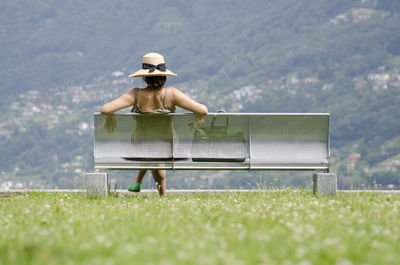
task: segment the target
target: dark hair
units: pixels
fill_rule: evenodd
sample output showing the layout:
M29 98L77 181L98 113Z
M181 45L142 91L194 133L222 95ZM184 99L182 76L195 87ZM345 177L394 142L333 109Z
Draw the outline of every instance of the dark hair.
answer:
M166 76L144 76L143 79L147 84L149 88L154 89L161 89L164 85L166 81Z

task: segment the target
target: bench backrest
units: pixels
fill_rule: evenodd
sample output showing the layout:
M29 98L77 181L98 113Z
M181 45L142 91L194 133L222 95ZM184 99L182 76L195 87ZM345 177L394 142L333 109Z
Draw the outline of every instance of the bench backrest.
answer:
M96 112L94 116L94 160L95 168L102 169L149 169L153 168L166 169L235 169L256 170L267 169L300 170L329 170L329 114L323 113L306 114L302 113L259 113L255 114L241 113L211 113L206 116L205 122L196 127L194 114L145 115L141 114L114 114L116 127L112 133L106 131L106 124L107 116Z

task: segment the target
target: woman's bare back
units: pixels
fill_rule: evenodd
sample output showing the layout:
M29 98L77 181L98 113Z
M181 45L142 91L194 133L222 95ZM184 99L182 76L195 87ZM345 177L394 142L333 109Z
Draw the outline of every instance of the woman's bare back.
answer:
M207 114L208 110L206 106L197 102L190 98L180 91L174 87L169 87L167 88L163 88L159 90L153 90L149 88L139 89L137 97L139 101L139 106L141 110L146 111L151 111L163 106L163 95L165 89L167 89L167 93L165 102L165 106L170 108L174 108L177 106L189 111L193 112L197 114L203 115ZM136 100L135 93L135 89L132 90L124 94L118 98L106 104L101 107L101 112L105 114L110 114L121 109L134 105Z
M147 89L142 89L134 88L134 95L135 99L133 111L139 113L171 113L175 112L175 106L171 106L172 104L170 97L170 93L171 88L164 88L157 90L151 89L145 88Z

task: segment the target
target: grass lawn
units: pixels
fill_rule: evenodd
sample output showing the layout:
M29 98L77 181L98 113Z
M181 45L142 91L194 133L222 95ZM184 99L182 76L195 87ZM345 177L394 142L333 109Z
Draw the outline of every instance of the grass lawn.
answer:
M225 193L190 195L172 195L162 198L157 195L125 197L89 198L80 195L32 193L4 198L0 198L0 264L198 264L388 264L400 264L400 195L379 193L340 193L335 197L314 196L310 191L285 191L263 191L251 193Z

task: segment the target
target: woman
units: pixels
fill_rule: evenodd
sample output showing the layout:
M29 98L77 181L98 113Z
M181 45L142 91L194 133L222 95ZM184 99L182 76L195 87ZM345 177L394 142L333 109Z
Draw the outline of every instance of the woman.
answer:
M149 53L143 56L142 63L142 68L128 77L142 77L147 84L146 88L142 89L135 88L116 99L102 106L100 110L104 114L109 115L116 111L130 106L134 106L133 112L144 114L151 113L167 114L175 112L175 107L177 106L197 114L197 122L202 122L208 111L206 106L193 100L174 87L164 87L166 80L166 76L177 76L166 68L163 56L157 53ZM160 195L163 196L166 192L166 170L153 169L152 173ZM145 175L148 170L139 170L135 180L132 185L128 187L128 191L137 192L141 191L141 184Z

